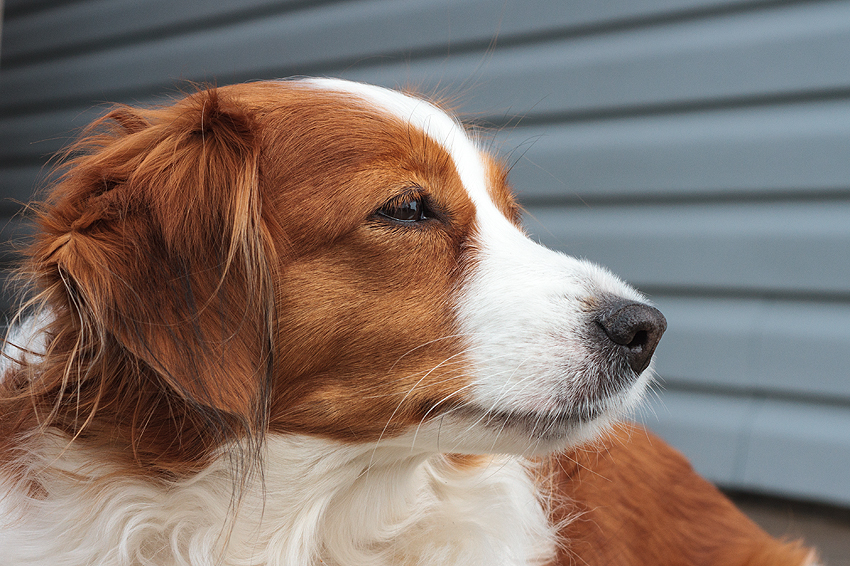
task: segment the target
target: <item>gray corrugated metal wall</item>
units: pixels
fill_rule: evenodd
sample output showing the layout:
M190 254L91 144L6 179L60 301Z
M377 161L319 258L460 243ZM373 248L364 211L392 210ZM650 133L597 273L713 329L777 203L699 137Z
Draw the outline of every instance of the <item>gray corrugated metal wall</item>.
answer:
M505 0L323 0L233 0L226 2L155 0L7 0L0 69L0 188L5 196L26 201L48 156L101 110L103 101L148 102L186 80L225 82L303 74L331 75L456 95L461 113L497 128L493 143L516 162L511 177L529 211L529 227L545 244L604 263L648 293L668 316L669 330L658 352L658 369L665 383L644 414L648 422L689 455L704 474L726 485L850 505L850 130L850 1L647 0L532 2ZM0 205L6 237L20 232L14 201Z

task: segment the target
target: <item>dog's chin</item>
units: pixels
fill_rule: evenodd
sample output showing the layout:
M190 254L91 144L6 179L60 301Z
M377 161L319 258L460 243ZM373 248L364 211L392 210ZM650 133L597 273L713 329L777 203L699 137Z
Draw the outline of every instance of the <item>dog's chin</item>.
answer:
M489 429L496 436L493 445L502 449L496 451L515 453L527 456L538 456L564 450L586 442L595 438L624 413L619 403L611 401L591 404L573 410L481 412L479 417L481 425Z
M416 429L392 440L384 439L381 444L389 443L417 451L474 454L510 454L531 457L541 456L565 450L595 439L624 414L625 409L620 402L608 402L587 406L575 411L527 411L513 410L497 411L485 409L472 404L460 406L420 424Z

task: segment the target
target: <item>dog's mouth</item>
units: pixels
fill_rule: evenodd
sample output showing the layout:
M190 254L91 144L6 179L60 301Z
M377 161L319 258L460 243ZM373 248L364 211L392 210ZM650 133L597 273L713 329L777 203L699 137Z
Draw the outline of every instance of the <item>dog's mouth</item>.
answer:
M568 387L558 387L559 391L528 396L523 400L508 401L487 406L475 401L460 404L451 410L485 427L500 430L509 429L532 438L543 436L550 437L560 435L569 436L575 430L600 420L619 417L633 404L635 398L640 398L650 379L649 375L642 377L621 363L607 368L604 360L599 360L590 368L585 368L580 378L572 379Z
M501 439L507 443L501 446L512 446L510 452L525 444L533 452L548 452L591 439L608 424L625 416L642 396L649 378L636 380L627 387L614 387L602 390L596 389L591 392L572 390L570 395L559 396L511 405L492 404L488 406L476 401L458 403L444 411L445 416L459 417L465 430L471 433L475 429L487 432L487 436ZM493 441L498 445L502 441Z

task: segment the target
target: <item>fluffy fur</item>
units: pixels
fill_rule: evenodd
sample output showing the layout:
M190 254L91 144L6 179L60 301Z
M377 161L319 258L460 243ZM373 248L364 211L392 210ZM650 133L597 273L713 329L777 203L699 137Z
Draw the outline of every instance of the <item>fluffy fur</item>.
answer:
M4 548L3 564L87 564L272 564L534 564L547 555L550 529L524 465L515 460L493 459L488 470L468 469L446 457L430 457L399 448L375 450L367 446L350 446L307 437L275 437L268 440L264 456L265 473L244 487L238 501L233 501L233 467L227 458L219 458L201 472L175 482L156 482L106 467L104 453L75 450L67 454L67 438L43 437L35 458L28 458L27 476L37 479L50 497L32 498L22 486L4 486L9 494L0 508L6 521L3 540L17 543ZM511 517L510 522L493 517Z
M691 480L669 509L652 505L670 486L666 480L642 485L636 477L696 477L675 458L646 458L647 446L621 438L616 445L636 460L593 476L623 478L605 489L567 472L583 452L555 455L596 437L638 402L652 375L648 362L664 324L638 293L601 268L539 247L524 236L503 166L481 151L464 128L434 105L409 95L334 79L244 84L202 91L160 109L117 108L93 125L64 156L63 172L38 212L38 230L21 272L33 294L6 345L0 393L0 563L67 565L472 565L568 564L586 554L588 563L678 563L684 547L728 547L723 539L686 535L700 520L701 500L726 501L706 484ZM723 502L712 515L749 543L771 548L784 560L737 559L746 553L697 553L694 564L801 564L807 553L772 541ZM679 524L678 534L648 550L615 532L629 527L633 506L642 509L641 526ZM602 533L585 535L576 517L599 514ZM572 541L590 540L587 552Z

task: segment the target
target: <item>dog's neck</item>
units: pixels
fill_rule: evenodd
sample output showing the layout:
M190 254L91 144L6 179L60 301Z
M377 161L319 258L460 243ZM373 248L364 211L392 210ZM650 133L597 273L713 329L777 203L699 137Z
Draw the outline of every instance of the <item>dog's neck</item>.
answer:
M0 517L6 518L0 546L12 551L11 563L56 564L57 557L65 557L63 564L142 564L361 565L437 564L442 565L540 565L553 555L554 533L526 465L518 458L496 457L471 462L441 455L413 454L397 447L351 446L313 438L275 436L268 438L261 470L240 488L234 488L233 464L226 454L201 474L175 483L116 474L101 450L96 455L74 445L69 449L66 438L46 436L24 460L31 473L41 480L37 490L29 486L2 486L9 495L0 501Z

